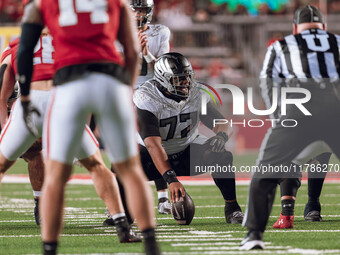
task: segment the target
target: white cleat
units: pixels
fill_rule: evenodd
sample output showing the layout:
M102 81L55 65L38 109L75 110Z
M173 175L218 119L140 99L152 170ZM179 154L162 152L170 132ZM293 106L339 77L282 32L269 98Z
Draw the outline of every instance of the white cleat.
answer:
M158 201L158 212L161 214L171 214L171 203L170 203L168 198L160 198Z

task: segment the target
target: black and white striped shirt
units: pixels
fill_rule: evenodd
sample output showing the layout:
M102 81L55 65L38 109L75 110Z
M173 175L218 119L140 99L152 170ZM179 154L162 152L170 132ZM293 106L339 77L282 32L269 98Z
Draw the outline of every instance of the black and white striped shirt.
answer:
M328 32L320 29L309 29L295 35L292 34L285 37L283 40L275 42L269 46L265 57L262 70L260 74L260 82L261 92L267 108L271 107L272 95L272 88L282 86L292 79L297 79L302 82L306 82L312 80L319 82L323 79L338 80L340 76L339 51L340 45L340 36Z

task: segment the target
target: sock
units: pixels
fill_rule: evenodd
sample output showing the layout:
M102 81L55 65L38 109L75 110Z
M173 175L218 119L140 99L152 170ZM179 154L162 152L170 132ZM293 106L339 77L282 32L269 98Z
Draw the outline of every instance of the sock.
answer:
M145 250L146 254L153 254L157 255L160 254L160 251L157 244L155 234L155 229L153 228L148 228L150 229L143 230L142 233L144 240Z
M41 195L41 191L37 191L33 190L33 196L36 197L40 197Z
M219 188L224 200L236 200L236 194L235 181L234 177L230 178L214 178L214 176L213 175L213 179L217 187Z
M58 244L58 242L43 242L43 245L44 255L55 255L56 253L57 248Z
M282 208L282 215L286 216L290 216L294 215L294 210L295 200L291 199L284 199L286 200L281 200Z
M112 219L115 220L123 217L127 217L126 216L124 212L123 213L119 213L112 215L111 216Z
M227 202L226 200L225 205L225 211L229 213L228 214L232 213L236 211L241 211L241 209L237 201L236 200L232 202Z
M164 192L157 192L158 198L158 200L162 198L168 198L168 192L166 191Z
M39 200L39 198L34 198L35 204L35 206L38 206Z

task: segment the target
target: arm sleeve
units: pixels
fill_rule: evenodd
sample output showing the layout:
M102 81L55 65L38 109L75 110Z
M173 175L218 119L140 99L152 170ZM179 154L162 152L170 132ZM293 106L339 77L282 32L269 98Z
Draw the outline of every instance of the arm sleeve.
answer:
M152 113L146 110L142 110L137 107L137 113L139 129L139 132L143 140L148 137L153 136L160 136L158 120L156 116Z
M210 129L213 129L213 123L214 119L225 119L225 117L213 106L212 102L209 102L207 105L207 114L205 115L200 115L200 119L204 125Z
M33 54L34 48L39 39L41 32L43 28L41 25L28 23L24 23L22 26L22 31L18 53L17 59L18 67L18 71L21 94L25 96L29 94L30 89L30 85L33 71Z

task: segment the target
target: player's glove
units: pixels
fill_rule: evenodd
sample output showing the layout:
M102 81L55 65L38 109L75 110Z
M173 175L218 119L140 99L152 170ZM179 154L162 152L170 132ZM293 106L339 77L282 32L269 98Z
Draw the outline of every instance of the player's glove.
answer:
M211 147L211 151L214 152L221 152L225 151L225 145L228 140L228 135L224 132L218 132L216 135L208 139L205 143L206 144L207 144Z
M35 113L40 117L41 115L39 111L31 102L32 101L21 101L21 102L23 109L23 115L25 123L29 131L36 137L38 136L38 131L36 127L33 122L33 113Z

